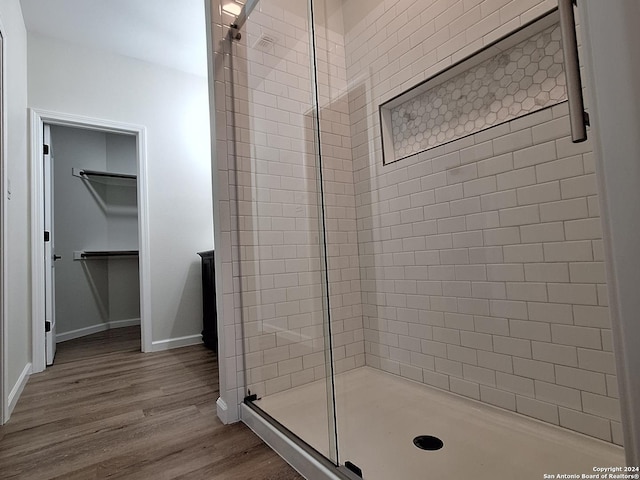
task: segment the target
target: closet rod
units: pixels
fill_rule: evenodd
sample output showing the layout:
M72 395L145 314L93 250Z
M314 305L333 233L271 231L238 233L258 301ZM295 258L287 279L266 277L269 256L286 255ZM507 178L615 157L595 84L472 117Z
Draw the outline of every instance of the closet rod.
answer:
M130 174L114 173L97 171L91 170L83 169L78 172L80 175L89 176L111 177L116 178L132 179L136 179L137 177L136 175Z
M116 250L110 251L106 250L104 251L88 251L80 252L80 257L84 259L93 258L98 258L128 256L138 256L139 253L138 250L122 250L118 251Z

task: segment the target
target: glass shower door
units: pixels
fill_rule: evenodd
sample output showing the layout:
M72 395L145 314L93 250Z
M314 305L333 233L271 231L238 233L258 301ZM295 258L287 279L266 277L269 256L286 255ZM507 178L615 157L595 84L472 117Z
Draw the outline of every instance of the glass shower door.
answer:
M485 472L489 478L504 478L528 461L531 471L548 468L541 462L567 441L541 442L526 424L501 420L506 410L618 443L621 436L605 282L595 176L590 144L570 144L558 32L546 14L536 31L518 29L502 40L489 31L481 37L492 45L486 50L462 37L447 37L463 20L442 2L363 0L261 0L240 29L241 38L230 42L224 94L227 108L230 185L232 243L241 290L237 317L243 343L244 377L238 379L253 404L339 466L353 461L369 479L423 478L426 470L462 478ZM528 455L508 455L496 448L499 439ZM601 450L577 443L572 448L595 459ZM571 395L571 402L553 400L558 390ZM472 34L490 27L470 20ZM566 462L553 471L574 471ZM598 423L580 425L577 418L588 418ZM478 434L466 435L473 423ZM488 465L503 468L496 474Z
M277 0L262 0L253 9L239 31L241 38L231 41L226 95L227 109L233 111L227 123L232 139L230 161L235 161L235 175L229 179L239 223L236 254L240 260L242 319L246 395L256 395L252 403L332 461L337 462L331 343L327 288L326 252L316 108L308 4L304 2Z
M506 23L496 30L479 19L485 3L400 0L312 0L319 132L323 182L335 399L340 464L354 462L368 480L428 478L510 478L526 471L529 478L542 478L546 471L586 472L609 457L608 464L620 463L620 450L575 436L570 429L616 444L622 440L617 390L608 387L615 377L592 146L588 143L571 144L560 28L552 6L521 14L522 24ZM594 399L609 406L609 410L593 408ZM555 394L560 391L574 399L569 403ZM512 14L524 6L512 1ZM603 359L591 365L586 358Z

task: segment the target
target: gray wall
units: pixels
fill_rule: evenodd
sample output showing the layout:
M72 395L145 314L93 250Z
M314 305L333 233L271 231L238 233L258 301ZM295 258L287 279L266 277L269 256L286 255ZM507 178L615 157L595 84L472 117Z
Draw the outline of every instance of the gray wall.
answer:
M108 261L109 315L109 321L140 319L140 302L138 262L133 259L119 259L115 258ZM110 187L107 192L108 217L108 247L114 249L133 249L138 247L138 223L136 189L129 187ZM136 140L133 136L106 134L107 171L132 174L136 174Z

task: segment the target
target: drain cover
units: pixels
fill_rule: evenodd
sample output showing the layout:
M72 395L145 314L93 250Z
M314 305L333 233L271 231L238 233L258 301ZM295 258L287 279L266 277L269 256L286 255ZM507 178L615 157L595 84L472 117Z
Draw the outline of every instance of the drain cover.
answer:
M420 449L432 451L441 449L445 444L438 438L433 436L425 435L414 437L413 441L414 445Z

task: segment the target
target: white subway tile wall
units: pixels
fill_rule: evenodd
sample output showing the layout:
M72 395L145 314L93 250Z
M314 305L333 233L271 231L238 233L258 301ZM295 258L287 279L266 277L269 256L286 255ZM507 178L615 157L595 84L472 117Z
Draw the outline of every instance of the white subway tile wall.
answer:
M345 42L350 101L365 336L366 364L593 436L619 443L619 416L601 244L602 239L590 142L576 146L570 142L566 102L562 103L383 166L379 129L378 106L473 51L505 34L555 6L553 1L495 1L459 2L384 1L360 20L353 20ZM399 17L414 26L408 39L391 27ZM415 120L410 104L395 108L396 116ZM395 146L399 157L416 151L408 140ZM391 204L407 205L400 215L389 215ZM421 339L419 351L408 347L407 338ZM419 191L407 188L398 179L407 177ZM424 307L409 306L415 297L421 297ZM480 17L466 24L464 18Z
M318 79L329 286L336 372L367 365L617 443L621 440L615 376L591 146L570 144L566 104L559 104L383 167L378 105L556 6L552 0L494 0L454 2L447 0L327 0L317 12ZM243 39L233 44L233 56L224 37L231 20L214 7L214 61L217 138L217 249L221 262L225 368L220 397L235 408L249 388L260 397L326 376L322 300L323 268L312 85L306 6L291 0L262 0L243 29Z

